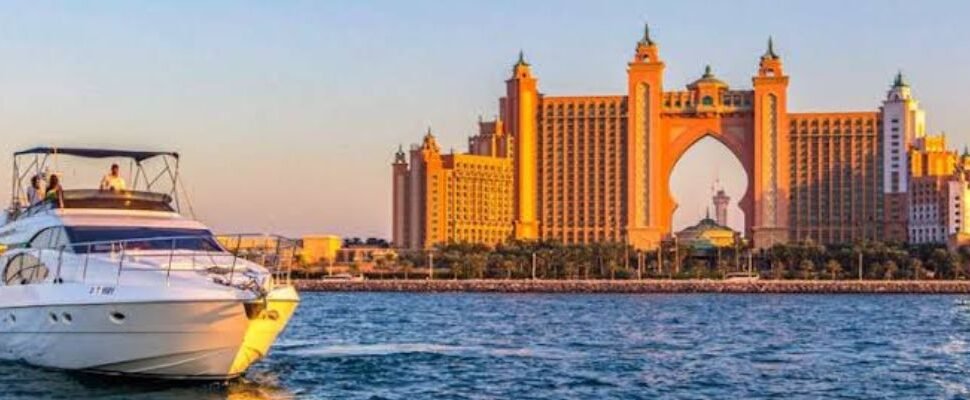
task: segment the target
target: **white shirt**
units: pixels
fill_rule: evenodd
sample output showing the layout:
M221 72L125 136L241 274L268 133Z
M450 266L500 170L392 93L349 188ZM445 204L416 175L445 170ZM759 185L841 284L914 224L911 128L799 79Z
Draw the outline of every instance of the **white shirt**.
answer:
M27 188L27 197L28 205L31 206L43 201L44 197L45 197L42 189L38 188L31 187Z
M126 189L126 185L124 180L119 176L115 176L109 173L103 177L100 186L100 190L125 191Z

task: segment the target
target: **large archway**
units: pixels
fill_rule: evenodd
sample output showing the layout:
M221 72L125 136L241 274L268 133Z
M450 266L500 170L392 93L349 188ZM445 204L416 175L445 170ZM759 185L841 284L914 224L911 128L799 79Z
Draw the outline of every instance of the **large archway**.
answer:
M743 233L750 238L755 220L753 199L754 180L754 167L753 144L750 139L750 131L742 120L732 124L725 124L725 120L715 121L707 120L705 124L697 124L702 121L687 121L677 129L671 129L665 139L666 148L659 166L659 185L651 185L655 192L655 198L659 198L658 211L659 221L668 233L674 228L673 220L678 204L671 190L672 173L683 157L702 140L712 140L733 156L726 159L739 163L746 181L742 194L732 200L739 208L744 217ZM704 187L709 187L710 182L695 182L695 184Z
M748 187L748 174L738 158L720 141L709 135L701 138L685 151L674 164L668 180L669 189L675 205L671 223L672 230L676 231L695 224L709 212L711 218L715 218L712 198L716 190L723 190L730 198L728 208L726 225L739 232L745 232L745 213L740 207L740 200L744 197Z

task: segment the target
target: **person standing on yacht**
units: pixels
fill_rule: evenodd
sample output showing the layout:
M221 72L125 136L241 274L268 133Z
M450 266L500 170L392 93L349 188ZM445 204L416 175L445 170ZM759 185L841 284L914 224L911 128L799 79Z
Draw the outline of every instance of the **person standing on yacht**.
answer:
M49 179L48 187L44 199L53 202L57 208L64 208L63 195L63 190L59 182L59 176L55 174L52 174Z
M117 163L111 165L110 173L104 176L100 185L100 190L105 191L122 192L126 190L126 185L124 179L120 177L120 169Z
M27 200L28 206L32 206L44 200L45 194L46 191L41 187L42 183L42 179L40 175L35 175L30 179L31 187L27 191Z

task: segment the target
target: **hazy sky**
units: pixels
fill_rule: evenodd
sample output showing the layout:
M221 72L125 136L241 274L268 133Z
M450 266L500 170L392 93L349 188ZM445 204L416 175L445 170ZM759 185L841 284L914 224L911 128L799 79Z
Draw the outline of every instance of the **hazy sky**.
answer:
M733 87L747 88L768 35L772 35L791 78L789 110L876 110L898 68L903 70L926 111L931 131L947 131L951 142L961 147L970 139L966 95L970 90L970 1L641 1L377 1L284 2L198 1L2 2L0 10L0 161L6 166L14 149L43 144L176 149L184 155L183 172L198 216L221 231L260 231L388 236L390 228L390 163L397 144L416 142L430 124L445 149L462 150L479 114L492 115L517 51L523 48L545 94L621 94L625 89L625 68L647 19L667 65L666 87L677 90L701 74L706 63ZM682 203L677 224L696 221L706 207L711 181L719 176L736 200L744 189L739 164L718 142L710 141L693 148L673 175L685 177L671 185ZM9 188L9 173L1 173L3 193Z

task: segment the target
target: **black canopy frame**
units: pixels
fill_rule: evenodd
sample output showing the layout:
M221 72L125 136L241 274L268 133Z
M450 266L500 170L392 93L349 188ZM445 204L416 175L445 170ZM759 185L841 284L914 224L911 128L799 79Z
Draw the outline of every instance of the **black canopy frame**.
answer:
M131 190L143 190L151 193L158 185L160 180L169 181L170 185L168 192L161 192L172 197L176 211L181 211L180 200L180 190L179 168L180 156L178 152L164 151L145 151L114 149L80 148L39 147L14 152L13 163L13 182L11 208L17 210L24 208L28 204L21 204L21 199L26 197L25 189L29 186L30 177L44 174L52 163L56 165L58 156L69 156L81 158L125 158L130 160L129 179L132 183ZM162 163L157 172L150 175L142 162L159 157ZM21 162L28 161L22 169ZM140 183L144 186L139 188Z
M47 155L51 154L58 155L67 155L85 158L109 158L113 157L120 158L128 158L132 159L136 162L140 162L150 158L164 156L178 159L180 155L176 152L148 151L141 151L110 149L76 148L40 147L33 148L20 151L14 153L14 157L23 155L32 154Z

